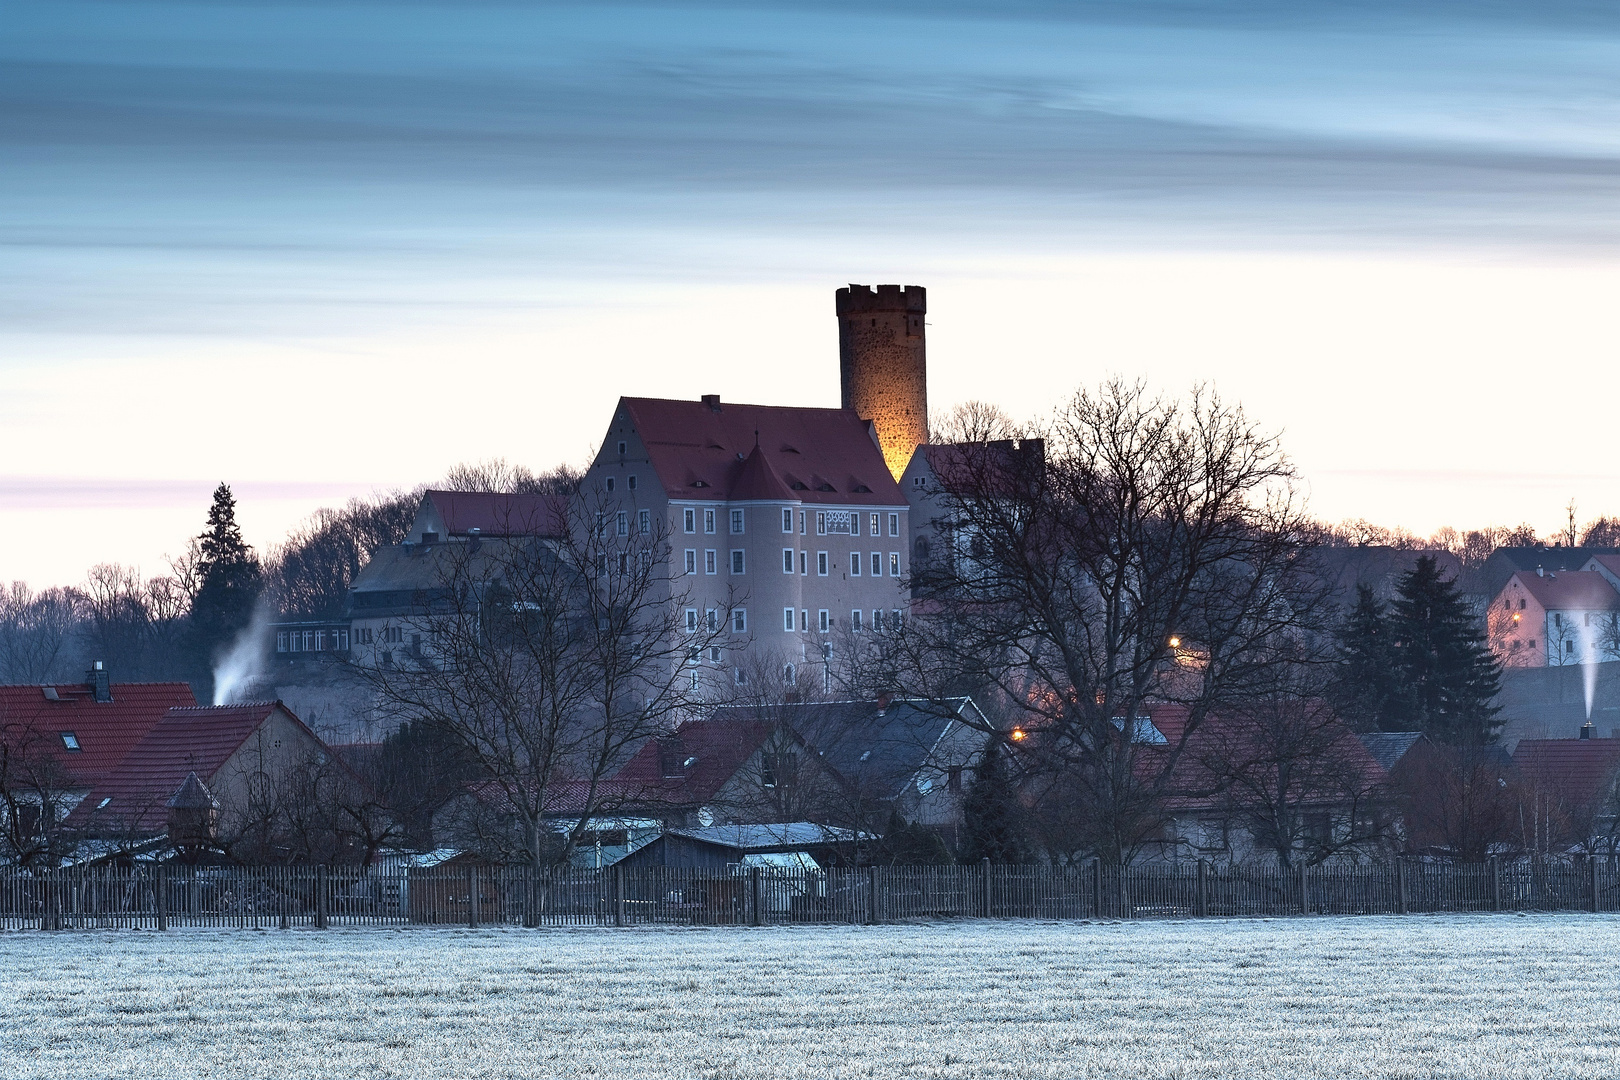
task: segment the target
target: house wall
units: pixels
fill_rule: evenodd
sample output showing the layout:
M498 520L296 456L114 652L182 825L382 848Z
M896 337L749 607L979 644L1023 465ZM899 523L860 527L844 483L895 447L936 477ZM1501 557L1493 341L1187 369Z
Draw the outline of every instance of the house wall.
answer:
M1492 650L1504 665L1515 667L1545 667L1549 661L1547 634L1549 614L1514 574L1490 605L1487 620L1487 637Z
M254 779L261 771L273 785L282 782L290 772L312 758L324 763L327 752L320 742L282 710L276 709L212 775L201 778L221 807L222 830L228 831L228 822L233 814L241 814L250 804Z

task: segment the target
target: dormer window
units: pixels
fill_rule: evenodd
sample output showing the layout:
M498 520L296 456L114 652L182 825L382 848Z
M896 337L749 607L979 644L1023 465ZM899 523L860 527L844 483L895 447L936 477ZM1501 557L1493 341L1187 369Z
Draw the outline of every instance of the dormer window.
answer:
M807 490L807 486L802 482L798 481L793 481L790 486L792 490L800 491Z
M70 731L64 731L59 734L65 749L70 752L81 752L82 748L75 733Z

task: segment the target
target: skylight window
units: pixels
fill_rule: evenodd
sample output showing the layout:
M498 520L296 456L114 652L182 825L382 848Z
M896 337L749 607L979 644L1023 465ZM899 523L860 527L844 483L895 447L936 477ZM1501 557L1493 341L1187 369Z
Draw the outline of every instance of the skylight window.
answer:
M81 752L82 748L74 732L65 731L60 733L60 736L65 749L71 752Z
M99 801L97 808L99 810L103 810L107 808L113 800L111 796L108 796Z

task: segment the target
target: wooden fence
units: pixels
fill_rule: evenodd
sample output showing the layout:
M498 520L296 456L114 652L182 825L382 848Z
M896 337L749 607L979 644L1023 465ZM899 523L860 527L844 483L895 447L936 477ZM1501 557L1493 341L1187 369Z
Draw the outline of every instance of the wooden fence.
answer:
M0 872L0 929L47 929L214 927L248 928L431 925L557 926L866 924L949 917L1058 919L1393 914L1492 911L1620 911L1620 869L1608 861L1494 861L1470 865L1404 861L1382 866L1295 869L1202 865L1116 869L1094 863L1072 868L1006 866L884 867L814 870L740 867L724 873L665 869L544 871L510 867L464 866L383 870L353 867L188 867L179 865L69 868L40 873Z

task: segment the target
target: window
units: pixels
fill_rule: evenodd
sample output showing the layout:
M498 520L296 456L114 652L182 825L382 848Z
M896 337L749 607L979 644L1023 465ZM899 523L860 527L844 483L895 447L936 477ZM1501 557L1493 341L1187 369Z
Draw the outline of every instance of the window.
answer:
M800 535L806 535L806 523L807 517L806 512L800 511L798 516L799 518L799 531Z
M705 615L705 627L710 632L715 632L718 628L718 621L716 609L707 609Z
M817 518L817 535L826 535L826 514L823 512L818 512L816 516Z
M314 639L315 636L313 631L303 631L302 638L303 651L314 651L315 646Z
M81 752L82 748L78 740L75 732L68 731L64 731L59 734L65 749L70 752Z
M1584 615L1584 625L1588 627L1591 625L1591 613L1587 611Z
M689 671L690 679L690 689L696 692L699 688L699 670L695 668Z
M325 630L317 630L315 633L315 651L320 652L326 650L326 640L327 634Z
M1525 600L1522 598L1519 599L1518 606L1520 610L1525 610Z
M732 631L739 634L747 632L747 627L746 610L742 608L734 608L732 612L731 625L732 623Z
M898 552L891 552L889 556L889 576L894 577L900 577L900 556Z
M650 534L650 511L646 509L642 509L638 511L637 522L637 527L638 535L643 536Z
M744 533L744 510L740 509L733 509L730 513L730 532L735 535L739 535Z
M1536 639L1529 639L1527 644L1527 648L1534 649L1536 646Z
M889 534L892 538L900 535L899 526L899 514L892 512L888 514Z
M1558 612L1554 612L1554 626L1560 627L1563 625L1562 614Z
M796 685L796 668L794 664L789 663L784 666L783 677L785 685L790 686Z
M801 609L800 614L800 630L803 632L808 632L809 621L808 620L808 609Z
M629 555L625 552L620 552L617 556L617 572L622 575L628 573L629 569Z
M1565 646L1564 650L1566 654L1572 654L1574 650L1574 642L1566 640L1564 644Z
M695 533L696 529L696 510L693 508L686 508L683 512L683 522L684 532L690 534Z
M872 576L882 576L882 555L878 552L872 552L870 560L870 571Z
M912 486L916 489L922 489L925 485L925 478L921 475L913 477Z
M697 549L685 549L684 556L684 562L685 572L689 575L696 574L697 570Z
M851 556L849 563L849 571L851 576L861 576L863 561L859 552L854 552Z
M791 533L793 530L793 512L791 508L783 508L783 533Z
M870 516L870 534L874 536L881 535L881 515L873 512Z
M830 619L828 609L820 609L818 612L818 631L821 633L828 633L830 629Z
M828 576L829 572L829 566L828 553L824 551L817 553L817 567L819 576Z
M831 643L823 643L821 647L822 661L825 663L830 663L833 657L833 648Z
M743 549L732 549L730 553L730 572L734 575L740 575L744 573L744 562L745 554Z
M618 442L618 454L622 457L626 455L627 451L627 442L622 440Z
M722 661L722 651L718 646L710 647L710 660L712 664L719 665Z
M687 665L697 665L701 663L701 655L702 651L701 646L694 645L687 648ZM695 612L693 617L690 621L695 625Z
M854 609L851 613L851 631L857 633L861 632L863 623L862 612L860 609Z
M795 622L794 609L790 607L784 609L784 631L791 633L795 627Z
M717 573L717 552L712 549L705 550L705 573L709 575L713 575Z
M288 636L285 631L279 631L276 636L276 651L284 654L287 650L287 642Z
M745 672L743 668L739 667L733 669L734 681L736 685L741 686L746 685L747 681Z
M703 510L704 518L704 532L707 534L712 534L716 532L715 510L711 508Z
M616 518L616 535L620 537L624 537L628 536L628 516L627 511L617 511Z
M687 608L685 611L685 629L689 632L696 632L698 628L698 611L694 608Z
M801 575L807 575L808 571L808 553L804 551L799 551L799 562Z
M958 765L948 766L947 773L947 780L946 784L947 790L952 793L960 793L962 789L962 766Z
M879 609L872 610L872 620L871 624L874 631L882 631L884 627L883 612Z
M637 479L636 475L632 474L627 477L627 486L629 490L633 491L637 489Z
M401 627L397 626L390 626L387 632L389 642L397 644L403 642L403 632Z
M615 478L610 476L606 480L606 490L611 493L615 490Z
M790 575L794 573L794 552L792 548L783 549L783 572Z
M349 631L345 630L341 630L336 632L337 643L336 648L341 651L347 651L349 647Z
M853 511L850 515L850 534L854 536L861 536L861 529L862 513Z

